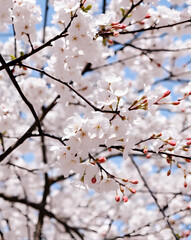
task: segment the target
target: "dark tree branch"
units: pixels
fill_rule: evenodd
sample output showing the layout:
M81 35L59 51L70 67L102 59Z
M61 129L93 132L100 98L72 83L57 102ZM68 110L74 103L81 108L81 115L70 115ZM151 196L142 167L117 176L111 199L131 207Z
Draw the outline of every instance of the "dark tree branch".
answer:
M43 70L39 69L23 64L20 65L23 66L24 66L28 68L41 73L62 84L66 86L68 88L84 101L91 107L92 107L94 111L105 113L109 113L118 114L121 112L117 110L113 111L115 110L107 110L101 109L97 107L94 105L82 95L76 90L67 82L63 82L63 81L59 79L54 77L47 73Z
M40 122L33 106L28 100L23 93L12 72L9 68L10 67L6 68L6 70L13 84L17 90L20 95L22 99L28 107L30 110L36 121L39 132L40 133L42 133L42 131L41 127ZM0 55L0 62L3 64L1 65L6 64L4 59L3 58L1 54Z
M148 185L145 179L140 170L138 165L136 163L131 155L128 157L130 157L133 164L137 170L139 174L139 175L144 183L145 186L148 190L153 199L157 206L159 210L162 214L164 218L163 219L165 220L173 235L176 240L180 240L179 239L175 233L174 230L171 225L164 211L161 207L158 202L158 200Z
M35 121L30 128L26 131L22 137L21 137L12 145L4 152L0 155L0 162L4 160L7 156L19 146L28 138L29 138L33 130L35 130L35 129L37 125L37 121ZM43 109L43 112L39 118L40 123L41 122L50 110L57 104L57 99L61 96L57 96L49 106Z

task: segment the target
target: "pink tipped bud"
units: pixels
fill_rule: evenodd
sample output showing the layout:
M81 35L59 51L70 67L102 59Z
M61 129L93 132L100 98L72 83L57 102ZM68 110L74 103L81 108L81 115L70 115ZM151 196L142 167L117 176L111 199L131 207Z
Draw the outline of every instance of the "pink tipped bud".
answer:
M169 91L167 91L163 94L162 98L164 98L170 95L171 91L167 90Z
M147 154L148 153L148 149L146 148L144 148L143 151L144 154Z
M114 22L114 23L111 24L113 28L118 29L124 29L128 26L127 25Z
M189 145L191 145L191 140L188 140L186 144Z
M191 140L191 137L187 137L189 138L186 138L186 140Z
M151 153L148 153L146 156L147 160L148 159L151 157Z
M151 18L151 16L148 12L145 17L145 19L147 19Z
M171 171L170 169L167 173L167 176L170 176L171 172Z
M172 146L176 146L176 142L172 140L168 140L170 141L166 142Z
M133 184L138 184L138 180L130 180L129 182Z
M122 181L127 182L128 182L128 179L122 179Z
M180 101L175 101L170 104L174 105L179 105L180 103Z
M156 137L161 137L162 135L162 133L160 133L156 135L158 136Z
M123 202L128 202L128 197L127 196L123 196Z
M106 162L106 158L104 157L100 157L97 162L99 163L103 163Z
M186 162L191 162L191 159L185 159Z
M129 189L134 195L136 193L136 189L132 188L129 188Z
M112 22L111 25L114 26L119 24L119 22Z
M93 177L91 180L92 183L95 184L97 180L96 177Z
M115 201L118 202L120 201L120 196L118 195L115 196Z
M187 185L187 182L184 182L184 186L186 189Z

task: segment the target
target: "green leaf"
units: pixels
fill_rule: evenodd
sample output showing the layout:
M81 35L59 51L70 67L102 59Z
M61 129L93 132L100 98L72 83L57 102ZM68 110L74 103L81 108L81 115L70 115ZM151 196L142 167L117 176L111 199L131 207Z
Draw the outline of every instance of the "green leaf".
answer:
M10 55L11 59L14 60L16 59L16 57L12 55Z
M24 56L24 54L21 50L20 55L20 56Z
M87 11L91 10L92 6L93 5L89 5L84 9Z
M92 5L88 5L85 9L83 5L81 8L83 12L84 11L86 14L92 7Z
M179 234L175 234L178 238L179 240L180 238Z
M120 8L122 13L123 18L125 15L125 10L122 8Z

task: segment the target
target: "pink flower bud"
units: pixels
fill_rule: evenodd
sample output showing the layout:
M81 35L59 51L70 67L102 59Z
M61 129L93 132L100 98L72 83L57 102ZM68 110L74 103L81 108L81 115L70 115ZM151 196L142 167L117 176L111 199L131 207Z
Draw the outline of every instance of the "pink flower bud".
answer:
M91 180L92 183L95 184L97 180L96 177L93 177Z
M120 196L118 195L115 196L115 201L118 202L120 201Z
M179 105L180 103L180 101L175 101L170 104L174 105Z
M121 29L125 29L127 26L128 25L122 24L118 24L118 28Z
M151 157L151 153L148 153L146 156L147 160L148 159Z
M128 197L127 196L123 196L123 202L128 202Z
M130 180L129 182L133 184L138 184L138 180Z
M136 189L132 188L129 188L129 189L134 195L136 193Z
M186 144L189 145L191 145L191 140L188 140Z
M151 16L148 12L145 17L145 19L147 19L151 18Z
M184 186L186 189L187 185L187 182L184 182Z
M167 90L169 91L167 91L163 94L162 98L164 98L170 95L171 91Z
M114 26L119 24L119 22L112 22L111 25Z
M185 159L186 162L191 162L191 159Z
M148 149L146 148L144 148L143 153L146 154L148 153Z
M172 146L176 146L176 142L172 140L168 140L170 141L166 142Z
M99 163L103 163L106 162L106 158L104 157L100 157L97 162Z

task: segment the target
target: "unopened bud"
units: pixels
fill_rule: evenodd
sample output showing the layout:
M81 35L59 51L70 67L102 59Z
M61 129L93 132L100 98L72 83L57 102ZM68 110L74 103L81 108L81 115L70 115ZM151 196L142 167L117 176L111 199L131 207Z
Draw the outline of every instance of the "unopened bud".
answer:
M191 162L191 159L185 159L186 162Z
M172 140L169 140L166 142L172 146L176 146L176 142Z
M151 157L151 153L148 153L146 156L147 160L148 159Z
M123 202L128 202L128 197L127 196L123 196Z
M164 98L170 95L171 91L167 90L169 91L167 91L163 94L162 98Z
M136 189L132 188L129 188L129 189L134 195L136 193Z
M115 196L115 201L118 202L120 201L120 196L118 195Z
M184 182L184 186L186 189L187 185L187 182Z
M100 157L97 161L98 163L102 163L106 162L106 158L104 157Z
M96 177L93 177L91 180L92 183L95 184L97 180Z
M171 170L168 170L167 175L168 176L170 176L171 172Z
M124 190L124 189L121 185L120 187L120 190L123 194Z
M174 105L179 105L180 103L180 101L175 101L170 104Z
M191 140L188 140L186 144L189 145L191 145Z
M145 17L145 19L147 19L151 18L151 16L148 12Z
M138 180L130 180L129 182L133 184L138 184Z

